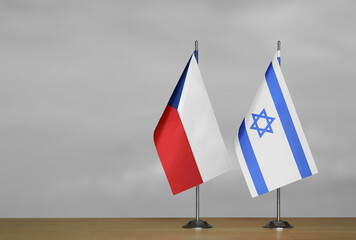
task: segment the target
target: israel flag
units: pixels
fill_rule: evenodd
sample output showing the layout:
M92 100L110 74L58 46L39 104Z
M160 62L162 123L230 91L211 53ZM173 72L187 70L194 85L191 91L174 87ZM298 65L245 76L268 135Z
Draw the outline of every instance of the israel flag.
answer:
M280 67L280 51L277 51L265 74L265 78L260 86L251 106L240 126L235 143L236 152L246 181L252 197L255 197L317 173L318 171L299 120Z

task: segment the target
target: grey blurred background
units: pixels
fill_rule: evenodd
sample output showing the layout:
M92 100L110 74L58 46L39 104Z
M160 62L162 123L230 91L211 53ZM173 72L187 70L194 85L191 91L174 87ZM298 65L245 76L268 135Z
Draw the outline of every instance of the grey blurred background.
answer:
M173 196L171 192L153 143L153 132L186 63L194 48L194 40L199 40L200 69L232 161L236 169L201 185L201 217L236 217L275 216L275 191L252 199L235 156L233 142L237 129L255 94L270 60L275 53L277 40L282 40L282 69L320 173L282 188L282 216L309 217L328 217L335 216L356 217L355 167L356 137L355 118L356 60L355 1L118 1L100 0L94 1L0 0L0 217L170 217L195 216L195 189Z

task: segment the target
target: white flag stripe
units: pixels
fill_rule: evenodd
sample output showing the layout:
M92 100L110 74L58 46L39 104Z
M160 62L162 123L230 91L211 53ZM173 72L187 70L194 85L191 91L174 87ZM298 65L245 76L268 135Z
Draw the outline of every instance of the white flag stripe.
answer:
M180 100L178 111L188 139L203 182L207 181L232 169L232 166L221 134L214 113L196 60L193 53Z

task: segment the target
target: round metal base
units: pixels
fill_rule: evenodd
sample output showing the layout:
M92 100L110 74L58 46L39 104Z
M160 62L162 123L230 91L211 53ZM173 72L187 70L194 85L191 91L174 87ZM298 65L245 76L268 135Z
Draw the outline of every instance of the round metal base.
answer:
M295 228L286 221L282 220L278 221L279 220L272 220L274 221L271 221L266 225L262 227L266 228L284 228L282 229L287 228Z
M198 219L198 221L194 219L194 220L189 221L188 223L182 226L182 228L187 228L204 229L211 228L214 226L212 226L205 221L200 219L199 221Z

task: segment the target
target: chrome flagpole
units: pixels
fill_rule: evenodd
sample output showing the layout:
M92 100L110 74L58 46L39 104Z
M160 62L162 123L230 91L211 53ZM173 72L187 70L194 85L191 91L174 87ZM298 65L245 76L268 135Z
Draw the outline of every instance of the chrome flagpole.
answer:
M266 228L273 228L280 229L289 228L293 228L293 226L291 225L286 221L280 219L280 212L281 214L280 207L281 204L280 199L280 188L277 188L277 219L269 222L268 224L263 227ZM280 51L281 49L281 41L277 41L277 51ZM278 57L280 57L279 55ZM281 62L280 63L281 65Z
M196 188L196 222L199 222L200 212L199 213L200 209L199 202L200 204L199 195L199 185L197 185Z
M199 186L201 185L197 185L196 188L196 217L195 219L190 221L186 224L181 227L186 228L190 228L199 229L212 228L212 226L205 221L200 219L200 208L199 203L200 205L199 192ZM198 42L196 39L195 44L195 50L194 54L197 61L198 63Z
M278 188L277 191L277 221L280 222L280 188Z

